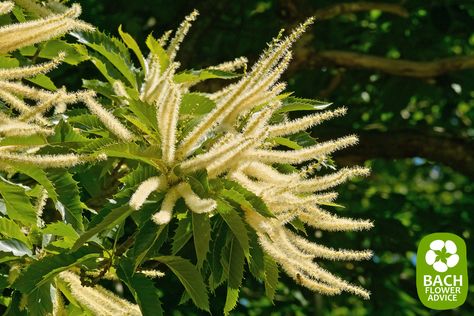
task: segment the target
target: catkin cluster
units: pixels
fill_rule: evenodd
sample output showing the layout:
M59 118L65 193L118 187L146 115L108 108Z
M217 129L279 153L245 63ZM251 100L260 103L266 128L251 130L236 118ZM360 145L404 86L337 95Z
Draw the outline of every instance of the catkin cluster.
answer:
M46 115L52 110L59 114L65 111L67 105L82 102L89 108L91 112L98 115L105 125L115 132L117 136L125 140L130 140L132 136L115 117L114 117L95 100L93 92L85 91L74 93L67 93L64 88L56 91L50 91L24 84L22 80L32 78L41 74L45 74L57 67L66 58L65 53L61 52L58 56L50 61L43 63L10 68L0 68L0 100L9 107L9 111L0 112L0 137L16 136L23 137L38 135L51 135L54 131L54 122ZM69 9L65 9L63 13L55 13L33 1L21 0L17 4L34 13L44 17L26 22L7 25L0 28L0 55L6 55L12 51L57 37L74 30L93 31L92 26L77 19L81 12L81 7L76 3ZM21 163L30 163L43 168L51 168L68 167L100 159L105 159L105 155L97 155L93 156L72 154L56 155L34 155L42 146L14 145L0 147L0 170L9 170L12 164ZM8 14L14 7L14 2L0 2L0 14Z
M225 178L236 182L262 199L276 217L267 218L250 209L246 209L244 218L257 235L262 249L276 261L284 271L302 285L312 290L331 295L346 291L368 298L370 293L359 286L353 285L330 273L319 265L314 259L347 260L361 260L370 258L371 251L337 250L313 243L298 235L288 228L288 223L296 219L314 228L331 231L352 231L372 228L371 221L338 217L324 210L324 205L332 202L338 194L328 190L353 177L367 175L369 170L361 167L345 168L326 176L311 176L305 170L284 174L274 167L279 164L299 165L322 160L335 151L357 143L357 137L352 135L295 150L279 150L274 139L299 133L330 119L346 114L345 108L322 112L293 120L288 119L272 124L272 118L283 105L282 94L287 85L279 80L292 58L291 46L314 20L310 18L285 37L277 37L262 54L259 59L239 80L216 92L206 94L215 103L215 107L201 118L186 135L180 134L180 106L182 98L193 86L189 83L178 83L173 79L180 64L175 61L177 51L198 12L193 12L182 23L174 34L167 32L156 42L163 47L169 62L165 65L158 54L151 52L142 62L144 66L144 80L137 92L140 101L156 109L156 119L159 133L155 147L159 148L155 160L160 167L159 174L142 182L131 197L129 204L132 209L139 211L153 191L160 191L165 194L160 209L151 217L157 225L164 225L172 220L174 207L178 199L183 198L189 210L196 213L212 215L218 205L213 197L203 198L194 192L185 175L206 169L209 178ZM5 69L0 69L0 99L11 108L11 116L0 112L0 136L15 136L53 133L54 124L48 119L47 112L54 108L59 111L69 104L81 102L124 144L136 141L136 135L117 117L102 107L91 91L69 93L62 89L52 92L24 85L20 80L51 71L65 58L61 53L56 59L43 64ZM58 36L72 30L90 30L90 26L76 19L80 12L78 4L60 14L42 15L41 19L0 28L0 54ZM31 163L46 168L67 167L106 157L102 155L84 156L74 154L56 155L37 155L34 148L0 146L0 168L7 169L9 163ZM105 289L82 289L75 275L65 271L60 277L77 293L103 299ZM209 68L217 70L231 71L241 68L247 69L247 59L240 58ZM125 106L130 98L129 92L122 82L116 81L113 87L115 94L122 99ZM129 306L117 298L113 303L116 308L127 309L132 314L136 312L136 306ZM13 7L11 2L0 2L0 14L8 13Z
M330 175L310 177L303 171L286 174L280 172L274 167L277 163L295 165L323 159L335 151L357 143L357 137L352 135L296 150L278 150L272 139L276 137L284 137L304 131L329 119L346 114L346 108L341 108L275 124L271 124L271 118L283 105L280 95L287 85L279 80L291 60L291 46L314 20L310 19L298 27L288 37L275 39L253 66L241 79L218 91L207 95L216 103L215 108L203 117L187 135L178 138L179 107L182 95L189 91L190 84L178 84L172 79L179 64L174 61L176 51L197 14L193 12L182 24L167 46L170 64L163 69L158 57L151 53L145 61L147 71L144 83L140 91L141 100L156 107L158 125L160 134L161 159L165 167L160 176L150 178L140 184L130 201L130 206L137 211L141 208L150 194L155 191L166 192L159 211L152 216L157 225L167 224L172 218L174 205L182 197L190 211L197 213L212 213L218 205L213 198L203 199L193 192L185 177L175 176L174 171L177 165L182 174L189 174L205 168L210 178L222 177L235 181L261 198L274 214L275 218L266 218L251 210L245 209L245 219L256 232L263 250L276 260L284 270L299 283L315 291L331 295L346 291L368 298L370 293L362 288L348 283L327 271L315 262L315 258L338 260L363 260L371 257L371 251L337 250L315 244L296 234L285 226L296 218L308 225L322 230L341 231L368 229L373 226L370 221L338 217L322 209L323 205L333 201L338 194L327 190L353 177L368 175L369 169L360 167L346 168ZM211 68L211 69L234 70L246 66L247 59L240 58ZM168 42L169 33L159 42L165 46ZM125 90L117 84L116 93ZM212 146L203 146L211 140Z

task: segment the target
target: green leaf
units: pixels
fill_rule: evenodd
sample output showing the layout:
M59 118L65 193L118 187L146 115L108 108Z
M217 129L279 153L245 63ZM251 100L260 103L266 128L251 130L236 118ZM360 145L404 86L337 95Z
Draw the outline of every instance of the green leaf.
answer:
M306 229L304 223L298 218L296 218L291 221L290 220L290 224L298 231L299 231L303 232L306 236L307 234Z
M54 185L56 193L58 194L58 202L56 206L60 211L64 210L65 219L67 223L69 223L75 228L82 231L84 228L82 221L82 213L83 209L87 209L87 207L80 199L80 193L78 183L73 178L71 174L67 171L58 169L53 171L48 174L48 177Z
M250 259L248 263L249 269L253 276L258 280L265 280L264 254L262 249L258 242L258 237L254 231L250 231Z
M187 243L191 238L193 232L191 218L188 216L178 221L178 225L176 229L173 237L172 248L172 254L174 255L178 253Z
M0 252L9 253L13 254L13 256L20 257L27 255L25 256L32 256L32 252L30 248L24 243L18 240L14 239L9 239L5 240L0 240Z
M36 211L34 208L25 192L25 189L21 186L15 185L11 183L6 181L0 176L0 195L2 196L6 206L7 213L10 218L21 222L26 225L32 225L36 224Z
M115 92L113 90L112 85L110 82L106 82L94 79L90 80L83 79L82 81L83 87L89 89L93 90L102 95L110 99L114 99ZM96 120L100 122L98 119ZM96 116L93 117L97 118ZM113 80L112 77L111 80Z
M152 220L147 220L139 230L135 239L134 247L132 248L131 252L135 261L134 268L135 269L141 264L146 257L152 247L153 247L163 231L165 226L162 225L158 227Z
M78 149L77 148L78 153L98 153L102 150L104 150L113 145L124 144L122 143L117 143L117 141L113 139L106 137L102 138L97 138L88 143L84 146Z
M88 138L83 136L73 129L71 125L63 120L61 120L55 127L54 131L54 135L48 137L48 142L53 144L56 143L63 145L66 143L81 143L91 141Z
M82 248L77 251L70 253L62 253L55 255L45 257L40 260L32 262L15 281L12 286L17 289L26 294L31 293L36 288L46 283L59 273L90 259L99 257L99 254L95 252L92 248Z
M220 191L220 195L225 198L229 201L233 202L240 206L242 210L252 210L253 208L249 201L247 201L245 197L243 195L236 191L232 189L226 190L228 189L223 189L225 190Z
M45 171L33 165L28 164L16 163L9 163L16 171L24 174L28 176L33 179L41 185L46 189L49 198L51 198L54 202L58 202L58 195L52 182L48 179L47 174Z
M306 111L323 110L330 106L332 103L312 99L308 99L293 97L288 97L282 100L283 106L278 109L277 113L282 113L296 111Z
M85 131L106 137L110 134L104 131L105 127L101 121L99 120L97 116L89 114L83 114L81 115L73 116L68 118L68 122L74 126L79 127L82 131L86 130Z
M90 56L90 60L93 64L107 80L111 86L116 80L120 80L123 78L120 74L110 63L106 62L105 58L97 54L91 54Z
M266 217L275 217L268 208L262 199L236 182L234 181L224 179L220 179L221 182L226 190L222 190L221 194L227 199L236 203L240 205L243 210L249 209L254 211Z
M275 261L269 256L265 254L264 258L265 276L265 291L266 295L269 299L273 301L276 289L278 284L279 272L278 267Z
M134 71L135 67L131 61L128 49L121 41L113 37L108 36L100 32L75 32L70 33L77 38L80 43L82 43L96 51L106 58L127 80L135 89L138 87L137 80Z
M83 61L87 60L87 55L86 49L83 45L77 44L70 44L65 41L61 40L50 40L42 44L41 48L38 55L38 50L36 46L30 46L20 49L21 55L31 57L36 55L41 58L50 59L56 58L60 52L65 52L66 54L64 62L72 65L76 65Z
M169 240L169 235L168 233L169 229L169 225L162 225L163 229L160 233L157 239L150 249L145 257L144 261L149 259L147 258L155 257L161 255L160 251L162 246Z
M156 107L152 105L143 102L139 100L129 99L129 109L149 128L156 131L158 130L157 119Z
M106 153L109 157L126 158L144 162L161 170L164 168L160 163L158 158L161 156L157 152L158 148L154 147L142 148L138 145L134 143L122 143L120 144L112 144L101 149L101 152Z
M86 191L90 197L89 199L99 198L103 195L107 195L107 193L119 188L115 186L110 187L110 176L114 169L115 164L113 160L108 160L106 161L101 161L88 166L81 167L81 171L74 174L75 179L80 183L82 190ZM104 188L107 188L108 192L104 193Z
M93 316L91 312L82 307L77 306L73 304L68 304L65 308L65 314L68 316Z
M229 315L229 312L233 310L235 307L237 303L239 296L239 289L237 288L232 288L228 287L227 290L226 298L223 313L225 315Z
M209 250L210 236L211 229L210 220L208 214L199 214L192 212L193 237L196 254L197 260L197 266L199 269L202 268L203 262L205 261L207 254Z
M190 185L193 191L199 196L203 198L209 197L209 190L210 190L207 172L205 169L203 169L191 174L185 175L185 179Z
M55 281L55 285L57 290L61 292L69 302L67 309L67 316L93 316L91 312L86 308L78 301L76 297L75 298L71 292L71 291L69 283L64 280L60 278L56 278ZM80 312L81 313L74 314L70 314L71 312L71 306L76 308L72 310L75 311L79 310Z
M231 240L229 250L229 258L228 263L229 261L228 272L228 285L229 287L238 289L240 286L242 281L244 268L244 261L245 259L243 251L237 239L235 237Z
M145 64L145 60L141 51L137 43L132 36L128 33L122 31L122 25L120 25L118 29L119 34L126 45L134 52L138 59L142 68L142 69L146 69Z
M227 224L230 229L239 242L242 249L246 257L250 256L249 249L249 241L247 228L242 219L235 209L228 203L221 199L217 199L217 211L222 217Z
M46 136L38 134L33 134L35 135L21 136L11 136L4 138L0 140L0 146L37 146L47 144Z
M277 170L282 173L286 174L290 174L296 172L298 172L298 169L295 167L289 164L275 164L274 166L276 170Z
M195 305L199 308L209 312L209 303L208 294L207 290L200 273L195 266L191 264L188 260L175 256L160 256L153 259L160 262L168 266L171 270L178 278L183 285L193 301Z
M63 222L53 222L55 223L48 224L42 231L43 234L51 234L59 237L63 237L63 240L59 241L54 241L52 244L59 247L66 248L71 248L79 237L79 235L70 224L67 224Z
M157 173L155 169L150 166L146 165L139 164L134 170L130 172L125 176L119 179L119 181L128 187L134 187L140 184L144 181L149 178L157 175Z
M111 210L105 214L107 212L102 212L95 216L93 220L90 224L87 231L83 233L75 243L72 249L74 251L78 249L86 242L91 238L98 233L111 228L118 224L122 222L130 215L135 211L130 208L128 204L126 204Z
M37 316L52 315L53 309L53 300L51 288L51 283L47 283L42 285L35 288L34 291L27 295L27 307L29 316Z
M174 76L174 81L177 83L182 83L193 84L209 79L234 79L240 77L241 75L231 72L219 70L211 69L204 69L200 70L187 70L183 72L179 73Z
M276 142L274 143L296 150L304 148L296 142L288 139L288 138L279 137L275 137L268 140L271 141Z
M334 207L345 208L345 206L343 205L331 202L319 202L320 205L330 206Z
M243 251L235 237L234 237L231 242L230 246L228 272L228 278L227 294L224 309L224 315L228 315L231 310L235 308L239 294L239 289L241 285L243 277L245 256Z
M144 122L137 117L133 115L122 115L125 119L131 123L143 133L147 135L152 137L154 141L159 142L159 140L156 136L158 135L150 129L149 128Z
M158 57L160 65L161 72L162 72L169 66L170 62L169 57L166 52L156 39L151 35L153 34L149 34L145 42L147 46L150 50L151 54Z
M53 91L57 90L57 88L53 82L50 78L43 74L40 74L36 76L31 78L26 78L26 80L31 82L45 89Z
M23 242L29 248L31 248L31 243L30 241L25 235L22 231L20 226L14 222L14 221L4 217L0 217L0 234L4 236L5 237L16 239L19 241Z
M227 226L223 224L222 219L219 219L215 226L213 230L214 235L213 239L214 241L212 245L210 264L211 272L211 276L209 279L209 285L212 290L216 289L225 279L223 272L223 267L220 260L227 240Z
M203 115L209 113L216 106L215 102L210 99L206 96L201 93L192 92L194 93L187 93L183 95L180 106L180 115Z
M23 255L19 256L14 256L12 252L0 252L0 263L3 263L11 261L16 261L21 260L21 259Z
M142 274L138 273L134 273L134 267L133 263L130 259L123 258L120 262L117 268L117 275L127 286L134 297L139 306L141 311L144 316L155 316L163 315L163 311L162 309L158 291L151 280Z
M303 147L306 147L314 145L317 143L315 139L307 132L299 132L299 133L291 135L290 135L286 138L289 139L291 141L295 142L299 145Z
M183 292L180 299L178 304L180 305L184 304L191 299L189 295L186 291L183 291Z
M12 58L7 56L0 56L0 67L3 68L12 68L17 67L21 64L19 62L16 58Z

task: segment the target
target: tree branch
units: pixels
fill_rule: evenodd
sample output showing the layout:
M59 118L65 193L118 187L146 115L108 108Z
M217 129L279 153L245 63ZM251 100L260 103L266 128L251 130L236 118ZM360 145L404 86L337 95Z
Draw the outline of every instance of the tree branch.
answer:
M370 69L387 73L393 75L425 79L437 77L452 72L461 70L474 68L474 56L450 57L432 61L417 61L398 59L394 59L352 52L335 50L317 51L311 46L314 39L312 33L306 33L297 43L294 50L294 58L289 68L289 73L302 69L315 68L323 66L332 65L349 68L361 68ZM327 20L341 14L371 10L378 10L404 17L408 17L408 12L405 8L398 4L384 3L360 2L342 3L333 5L316 11L314 16L320 20ZM291 1L281 1L281 6L284 10L287 16L293 19L301 20L301 16L305 11L300 10L301 5L297 5Z
M474 141L457 137L452 137L444 135L425 133L418 130L402 130L385 132L373 131L357 131L360 138L360 143L356 146L345 149L335 153L334 157L337 163L344 166L360 164L367 160L379 158L392 160L404 158L421 157L436 162L441 163L469 177L474 178ZM337 133L323 130L313 134L318 137L333 138L335 134L340 135L344 133L338 128Z
M314 66L322 64L333 64L350 68L365 68L380 71L394 75L419 78L430 78L439 76L451 72L461 70L474 68L474 56L453 57L441 59L435 61L423 62L393 59L351 52L339 51L334 50L317 52L308 49L305 55L311 59L310 64Z
M402 6L397 4L387 3L360 2L359 2L352 3L341 3L330 6L316 11L314 15L317 21L320 20L327 20L339 15L350 13L354 13L364 11L378 10L384 12L393 14L405 18L409 16L408 11Z
M362 2L349 2L347 3L340 3L325 7L315 11L313 15L316 19L316 21L328 20L340 15L367 11L376 10L405 18L409 16L409 12L400 4L388 3ZM305 20L309 15L308 11L312 10L311 5L308 1L302 0L279 0L279 12L281 17L290 22Z

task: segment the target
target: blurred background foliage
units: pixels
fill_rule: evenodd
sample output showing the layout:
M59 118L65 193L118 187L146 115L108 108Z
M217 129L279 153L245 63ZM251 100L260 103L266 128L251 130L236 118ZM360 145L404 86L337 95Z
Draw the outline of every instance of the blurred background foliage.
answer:
M346 294L336 297L325 297L306 291L283 276L273 305L264 295L264 287L247 274L238 307L232 314L239 315L474 315L474 286L471 285L467 302L456 310L438 312L424 308L417 298L415 282L415 266L417 245L422 237L433 232L451 232L463 237L467 243L470 276L474 277L473 235L474 219L474 141L474 1L450 0L416 0L408 1L346 2L323 0L240 1L218 0L199 1L169 0L81 0L84 12L82 18L115 35L119 24L142 44L150 31L157 35L177 26L185 15L195 8L201 12L180 52L182 68L199 68L245 55L253 62L268 42L283 28L290 28L312 14L318 17L317 24L298 42L293 63L286 75L290 89L299 96L333 101L334 106L348 105L349 115L315 128L312 135L323 140L353 133L360 135L361 145L343 151L333 156L338 166L362 164L372 167L372 175L366 179L341 186L339 203L346 207L333 210L342 215L374 219L376 227L371 231L356 233L323 233L319 231L308 231L308 235L333 247L356 248L368 247L376 251L373 260L358 264L329 262L331 270L370 289L374 294L369 302ZM190 303L179 305L181 293L172 279L165 277L161 287L166 296L164 307L166 315L193 315L198 313ZM80 78L95 78L98 74L87 63L75 68L62 68L54 74L59 79L67 75L69 86L80 86ZM226 298L217 289L212 309L218 315Z

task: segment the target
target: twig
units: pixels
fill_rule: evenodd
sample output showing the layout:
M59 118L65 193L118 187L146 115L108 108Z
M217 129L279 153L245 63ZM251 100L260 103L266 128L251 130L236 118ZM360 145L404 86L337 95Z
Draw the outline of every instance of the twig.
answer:
M474 68L474 56L451 57L428 62L420 61L415 61L399 59L393 59L351 52L331 50L331 51L312 52L310 56L315 64L333 64L350 68L366 68L380 71L394 75L419 78L430 78L439 76L447 73L461 70Z

